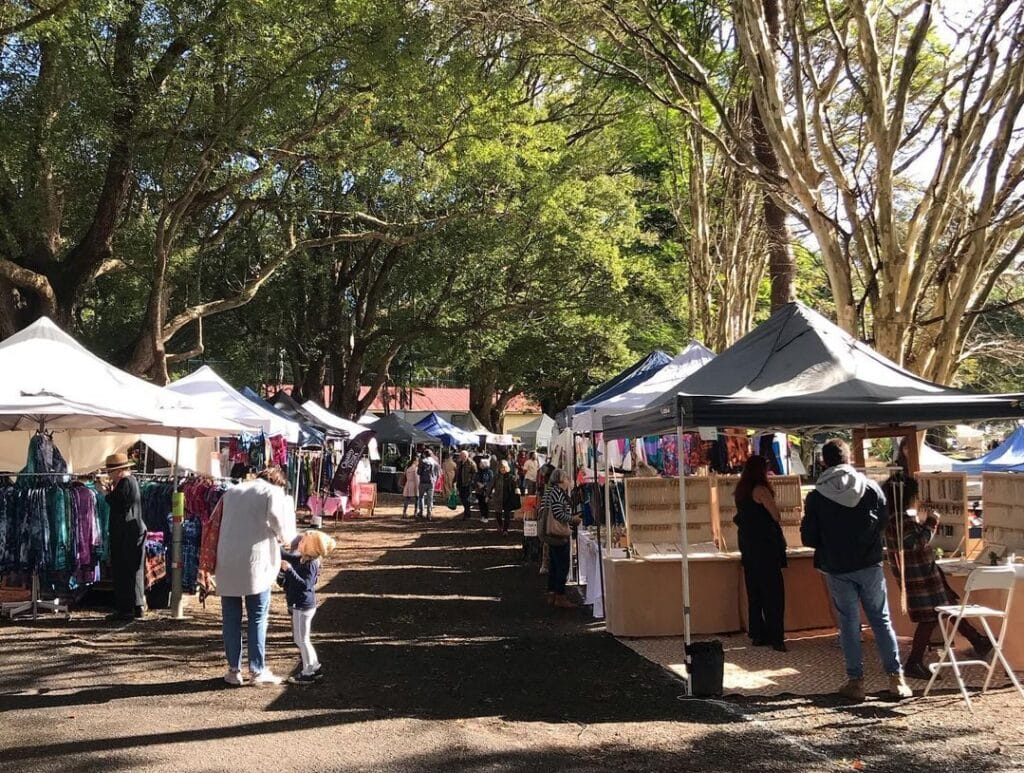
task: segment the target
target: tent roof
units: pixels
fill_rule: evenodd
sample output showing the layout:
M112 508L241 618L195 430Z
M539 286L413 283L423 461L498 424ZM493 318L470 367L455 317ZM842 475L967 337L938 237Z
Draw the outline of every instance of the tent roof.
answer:
M816 312L799 303L789 303L723 353L640 411L607 418L604 423L606 435L612 438L666 433L679 423L680 411L686 426L739 426L759 428L794 429L860 426L949 424L953 421L1024 417L1024 395L981 395L935 384L910 373L860 342Z
M350 437L354 437L363 432L367 431L368 427L336 415L313 401L308 401L299 406L302 411L310 415L326 426L346 434Z
M670 356L659 350L655 350L639 360L611 379L601 384L589 393L572 407L575 414L586 410L597 403L629 390L669 364L673 360Z
M479 437L465 430L459 428L436 413L432 412L413 425L449 446L471 445L479 446Z
M715 358L715 354L701 343L692 339L687 347L662 368L650 372L647 378L640 381L627 390L592 404L588 410L573 417L572 427L575 432L589 432L594 429L601 430L605 416L642 410Z
M1024 426L1018 426L1001 444L980 458L966 462L957 462L953 464L953 471L973 474L980 474L984 472L990 472L1009 471L1024 464Z
M926 444L922 444L919 454L919 462L921 471L928 472L947 472L953 470L954 460L948 456L938 451Z
M541 414L527 423L517 426L514 431L525 443L528 436L533 435L533 445L538 446L548 446L553 435L557 432L557 428L555 420L546 414Z
M474 435L487 432L486 428L474 413L471 411L460 417L454 417L453 423L459 428L473 433Z
M167 388L175 392L189 396L202 405L240 423L262 431L271 436L279 435L285 437L290 443L298 443L300 430L299 424L249 400L218 375L212 368L204 365L191 374L170 384Z
M306 410L285 391L280 390L267 400L277 409L294 420L308 423L320 429L329 435L345 437L349 436L347 431L337 429L321 420Z
M298 422L300 430L298 445L305 446L322 446L325 441L324 433L315 426L307 422ZM254 389L244 385L239 391L242 396L261 407L288 421L292 421L291 417L264 399Z
M0 430L33 428L41 421L50 429L119 429L128 433L173 434L177 431L184 437L215 435L224 430L243 429L238 424L203 408L187 397L147 382L118 369L92 353L47 318L42 318L0 343L0 371L5 375L0 381Z
M437 440L430 435L401 418L396 414L390 414L381 418L372 425L371 429L377 433L377 441L387 443L414 443L437 444Z

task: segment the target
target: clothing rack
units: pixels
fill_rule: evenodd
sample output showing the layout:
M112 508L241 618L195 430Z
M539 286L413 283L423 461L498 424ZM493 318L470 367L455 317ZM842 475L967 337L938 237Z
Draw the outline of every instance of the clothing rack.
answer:
M33 570L31 574L31 583L30 598L24 601L0 603L0 616L6 613L11 620L16 616L31 612L33 620L38 619L39 609L51 611L57 614L63 614L66 618L70 619L70 608L67 602L57 597L51 600L44 600L40 598L40 589L39 574L37 570ZM78 476L71 473L22 473L6 471L0 471L0 476L4 477L25 478L40 478L59 479L65 483L64 479L79 480L84 476Z

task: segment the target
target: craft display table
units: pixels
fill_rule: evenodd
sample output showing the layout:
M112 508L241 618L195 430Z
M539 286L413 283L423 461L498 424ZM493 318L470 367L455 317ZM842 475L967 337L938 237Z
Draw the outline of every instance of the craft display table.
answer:
M679 635L683 633L681 559L666 557L657 559L605 558L603 563L605 574L605 613L607 630L614 635L632 637ZM741 569L738 557L726 554L703 554L690 556L691 631L695 635L723 633L741 630L739 609Z

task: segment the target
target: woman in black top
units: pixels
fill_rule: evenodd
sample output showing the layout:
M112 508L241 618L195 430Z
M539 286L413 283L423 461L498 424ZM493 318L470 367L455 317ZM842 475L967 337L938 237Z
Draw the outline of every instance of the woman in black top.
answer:
M768 476L768 461L760 456L752 456L746 464L734 493L737 512L734 521L738 528L738 538L748 599L748 632L755 646L771 646L778 651L786 651L784 632L785 591L782 570L787 564L786 545L780 522L781 517Z

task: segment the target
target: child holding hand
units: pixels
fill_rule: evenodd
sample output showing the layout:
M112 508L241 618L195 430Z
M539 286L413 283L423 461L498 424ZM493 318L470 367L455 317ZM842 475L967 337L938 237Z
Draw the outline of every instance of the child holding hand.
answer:
M311 623L316 611L315 589L319 574L320 559L335 548L335 540L322 531L310 530L297 537L289 548L281 548L281 570L284 575L284 588L288 607L292 616L294 641L299 649L302 661L302 669L288 679L291 684L312 684L324 674L311 641Z

